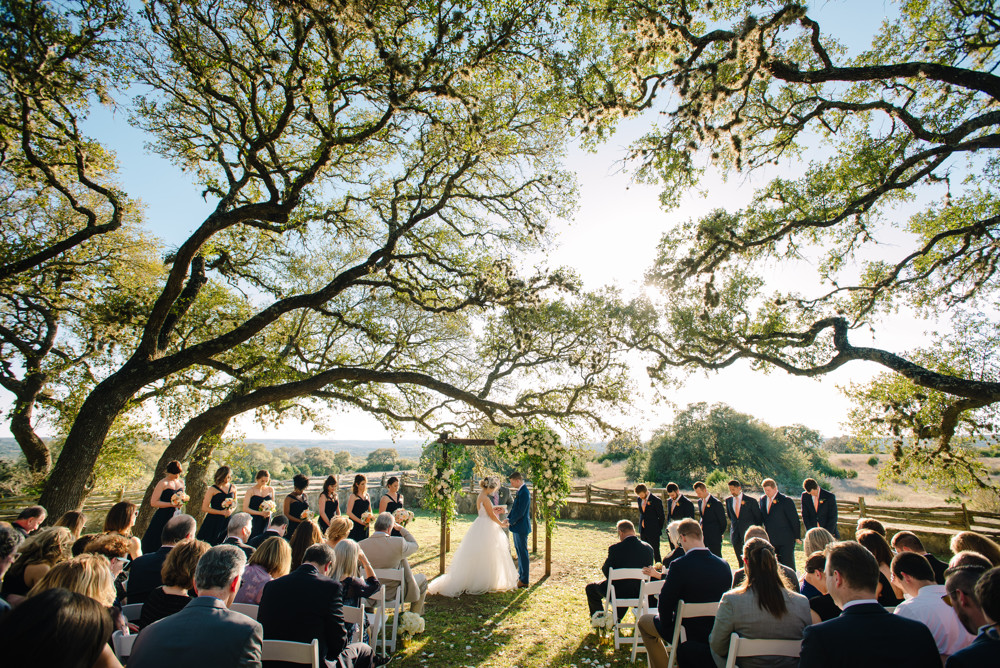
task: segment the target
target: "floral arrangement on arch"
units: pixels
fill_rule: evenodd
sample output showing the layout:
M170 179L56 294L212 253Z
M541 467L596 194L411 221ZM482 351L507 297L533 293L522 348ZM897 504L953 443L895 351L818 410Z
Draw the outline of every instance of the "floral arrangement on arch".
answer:
M497 445L505 448L514 460L518 460L526 467L532 493L540 508L546 510L547 522L546 531L550 536L554 525L558 508L564 504L571 491L569 463L572 455L557 433L545 426L530 426L519 430L508 429L501 432L496 439Z
M445 513L447 523L452 522L456 515L456 503L455 496L460 490L462 481L460 472L455 469L455 462L460 461L464 452L464 446L450 443L443 443L441 447L440 456L435 457L424 490L425 494L424 503L425 508L441 511ZM443 462L447 454L447 465Z

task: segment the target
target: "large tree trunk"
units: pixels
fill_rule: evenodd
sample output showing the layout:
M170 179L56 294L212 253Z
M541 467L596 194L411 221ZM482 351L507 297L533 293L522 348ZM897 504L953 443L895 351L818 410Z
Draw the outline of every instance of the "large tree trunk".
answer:
M226 419L221 425L214 426L201 438L190 457L185 480L185 487L190 498L186 508L187 513L193 516L200 524L204 518L204 514L201 509L204 496L208 486L207 480L211 470L211 463L215 448L221 442L221 438L230 420Z
M35 403L35 395L26 398L18 397L15 401L11 414L9 429L25 456L29 469L35 476L44 477L49 471L51 467L51 454L48 447L43 440L35 431L32 424L33 410Z

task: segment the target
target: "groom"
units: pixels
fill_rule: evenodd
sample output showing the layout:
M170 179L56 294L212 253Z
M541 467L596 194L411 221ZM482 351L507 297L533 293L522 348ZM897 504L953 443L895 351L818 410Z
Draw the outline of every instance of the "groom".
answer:
M531 505L530 493L523 480L521 474L515 471L509 477L511 489L517 493L508 515L509 529L512 535L518 560L518 588L528 587L529 573L529 560L527 544L527 538L532 529L529 516Z

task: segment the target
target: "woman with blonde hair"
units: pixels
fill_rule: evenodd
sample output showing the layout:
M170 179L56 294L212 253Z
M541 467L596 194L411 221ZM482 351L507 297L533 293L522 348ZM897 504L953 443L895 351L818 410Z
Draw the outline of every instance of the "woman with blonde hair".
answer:
M73 539L71 531L65 527L51 527L42 529L24 541L18 551L18 556L5 575L0 593L12 606L23 600L34 585L56 564L70 558Z
M84 554L99 554L108 559L112 574L115 578L116 601L123 601L126 593L124 586L119 579L128 560L130 543L124 536L113 533L99 536L89 543L84 550Z
M131 533L138 514L138 507L130 501L121 501L113 506L107 513L103 529L106 534L114 534L122 536L128 541L129 548L128 553L131 559L136 559L143 554L140 540Z
M336 547L337 544L348 536L352 528L353 522L343 515L333 517L325 535L326 542L332 547Z
M821 527L813 527L806 532L803 542L803 550L805 555L810 555L816 552L822 552L826 545L838 540L827 530Z
M173 614L184 608L193 599L189 593L194 587L194 575L199 560L211 547L208 543L195 539L186 539L176 544L168 553L161 570L162 585L151 591L144 602L138 624L140 629L158 620Z
M950 543L951 550L953 554L957 554L963 551L972 551L984 555L995 566L1000 566L1000 545L987 537L975 532L969 531L962 531L953 536Z
M337 543L334 549L336 557L335 567L330 576L333 580L341 582L343 605L359 607L362 599L372 596L381 589L381 584L378 580L370 563L357 543L349 538ZM348 638L353 638L354 624L345 624ZM359 561L366 575L364 579L357 577ZM363 642L368 642L367 638L363 638Z
M28 594L29 598L49 589L62 588L85 595L110 608L114 604L115 598L114 578L107 558L99 554L84 554L56 564L39 579Z
M323 542L323 536L314 520L303 520L295 530L290 541L291 551L291 570L296 570L302 563L303 556L308 548L315 544Z
M288 574L291 570L292 550L288 543L282 538L274 536L263 541L250 558L244 573L241 586L233 602L242 603L259 604L263 588L270 581Z
M68 511L57 519L53 526L59 526L68 528L72 533L74 540L79 539L85 527L87 520L86 515L79 511Z

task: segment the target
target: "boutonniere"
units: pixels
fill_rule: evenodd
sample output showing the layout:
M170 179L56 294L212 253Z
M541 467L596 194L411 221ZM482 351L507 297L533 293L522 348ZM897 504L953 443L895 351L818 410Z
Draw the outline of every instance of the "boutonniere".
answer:
M820 500L819 501L820 504L825 503L825 500L822 499Z

